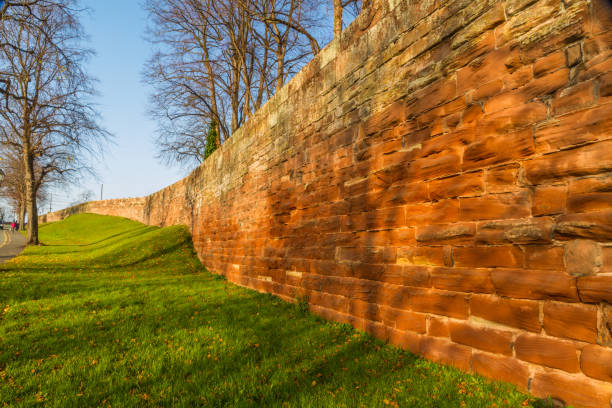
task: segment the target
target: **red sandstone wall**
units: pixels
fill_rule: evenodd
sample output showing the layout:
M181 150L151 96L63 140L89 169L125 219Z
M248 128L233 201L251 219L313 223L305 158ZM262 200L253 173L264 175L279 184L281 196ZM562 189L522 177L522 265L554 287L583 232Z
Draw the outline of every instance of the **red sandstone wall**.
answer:
M612 13L605 0L478 0L381 0L365 12L285 87L203 165L185 179L149 197L136 200L132 211L126 201L91 203L81 210L126 216L155 225L187 224L192 230L196 249L206 267L241 285L289 298L307 295L313 311L332 320L345 322L428 358L513 383L538 396L553 396L576 406L609 407L612 388Z
M130 198L126 199L118 199L88 202L54 212L45 214L39 217L39 222L54 222L62 220L71 215L81 213L94 213L104 215L111 215L124 217L141 222L145 222L143 216L144 210L145 198Z

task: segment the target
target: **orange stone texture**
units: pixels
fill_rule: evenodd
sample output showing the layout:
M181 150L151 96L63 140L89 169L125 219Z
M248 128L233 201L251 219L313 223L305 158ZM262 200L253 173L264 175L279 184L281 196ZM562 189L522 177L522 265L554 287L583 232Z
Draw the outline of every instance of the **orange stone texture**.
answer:
M612 382L612 2L605 0L433 0L429 1L375 0L340 36L327 46L218 150L188 177L146 198L92 202L40 217L49 222L80 211L116 215L159 226L186 224L192 231L194 245L205 267L232 282L288 300L308 298L312 311L326 318L346 323L433 360L513 383L539 397L550 397L574 406L611 408Z

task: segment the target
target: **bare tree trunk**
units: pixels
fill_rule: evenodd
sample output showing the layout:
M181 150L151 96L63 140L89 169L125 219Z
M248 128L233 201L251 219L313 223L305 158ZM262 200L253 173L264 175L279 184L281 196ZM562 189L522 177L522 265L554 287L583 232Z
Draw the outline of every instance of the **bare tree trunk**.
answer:
M282 45L279 44L277 47L276 57L277 55L277 71L276 90L277 93L280 90L284 84L284 76L285 72L284 61L284 52Z
M34 191L34 198L29 203L29 207L28 216L29 214L27 233L26 241L28 245L39 245L38 230L38 215L36 199L36 194Z
M342 31L343 8L342 4L342 0L334 0L334 38L338 38L340 35Z
M38 226L36 198L36 194L33 157L31 151L29 141L24 142L24 157L23 155L25 171L26 195L27 211L29 216L28 223L26 242L29 245L38 245Z
M19 230L21 231L25 230L25 226L26 206L26 202L24 198L22 198L19 204L18 222L19 226Z
M221 123L222 119L218 109L217 100L217 94L215 80L215 76L210 59L208 45L208 39L205 35L200 39L201 45L204 55L204 65L207 71L208 87L210 95L211 111L214 118L214 123ZM217 126L217 148L221 146L220 134L220 130ZM224 137L226 140L229 135L224 135ZM206 32L206 29L203 29L203 32Z
M215 129L216 135L216 143L217 149L221 147L221 135L218 122L216 121L212 123Z
M234 50L232 59L233 65L231 68L232 73L231 76L232 82L230 86L231 90L230 98L231 102L232 109L231 130L231 136L237 130L240 125L238 116L239 112L239 97L240 75L240 70L241 68L236 61L237 57Z

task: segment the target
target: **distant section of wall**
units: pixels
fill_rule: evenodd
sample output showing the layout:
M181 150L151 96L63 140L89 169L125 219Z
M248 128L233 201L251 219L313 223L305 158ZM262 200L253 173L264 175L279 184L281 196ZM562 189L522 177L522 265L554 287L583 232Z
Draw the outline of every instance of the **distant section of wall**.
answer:
M88 202L71 207L58 211L46 214L39 217L39 222L54 222L62 220L70 215L82 213L94 213L104 215L111 215L124 217L141 222L145 221L143 217L145 201L145 198L129 198L127 199L118 199Z
M424 1L380 0L368 9L201 166L187 178L144 199L95 202L47 216L55 220L77 210L119 215L156 225L186 224L191 228L196 248L205 266L235 283L284 297L307 296L313 311L330 319L345 322L426 357L512 383L539 396L551 396L578 406L609 407L612 391L612 12L605 0L430 0Z

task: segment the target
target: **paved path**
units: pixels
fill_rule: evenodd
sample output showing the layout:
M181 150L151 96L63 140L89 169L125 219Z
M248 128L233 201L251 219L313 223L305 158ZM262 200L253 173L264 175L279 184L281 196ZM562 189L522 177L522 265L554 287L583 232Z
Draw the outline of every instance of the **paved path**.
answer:
M25 246L25 237L20 233L16 231L0 230L0 236L2 237L2 241L0 244L0 263L3 263L17 256L24 250Z

